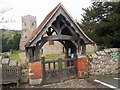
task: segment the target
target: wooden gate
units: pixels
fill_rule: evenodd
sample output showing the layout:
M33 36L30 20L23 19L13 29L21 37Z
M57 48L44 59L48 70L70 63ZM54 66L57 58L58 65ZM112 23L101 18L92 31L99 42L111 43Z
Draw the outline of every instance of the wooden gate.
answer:
M57 60L47 61L46 62L44 57L43 56L42 59L42 63L43 77L43 84L54 83L59 82L64 80L73 79L71 78L76 78L77 74L77 71L76 58L67 59L63 60L60 58Z

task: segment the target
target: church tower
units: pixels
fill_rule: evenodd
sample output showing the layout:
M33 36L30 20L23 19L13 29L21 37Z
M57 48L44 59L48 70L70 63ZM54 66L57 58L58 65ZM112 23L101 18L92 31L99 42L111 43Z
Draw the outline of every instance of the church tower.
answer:
M32 31L36 29L37 25L36 21L36 17L35 16L27 15L26 16L22 16L22 28L21 35L20 46L20 50L25 50L23 45L22 44L29 39L30 36L31 38L32 32Z

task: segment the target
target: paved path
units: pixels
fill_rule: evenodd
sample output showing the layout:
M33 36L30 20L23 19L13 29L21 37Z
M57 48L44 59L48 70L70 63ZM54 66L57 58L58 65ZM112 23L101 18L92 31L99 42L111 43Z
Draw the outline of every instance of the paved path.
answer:
M56 58L54 59L57 60L60 58L63 58L65 55L66 54L61 54Z
M117 76L113 75L115 76L109 76L111 75L107 76L109 75L105 76L99 76L89 77L97 84L101 84L101 86L105 88L109 88L113 89L120 90L120 84L119 86L120 80L120 78L116 75Z
M96 88L95 86L90 84L90 83L87 82L85 79L71 79L71 80L67 80L68 81L60 82L60 83L55 83L55 84L48 84L48 85L39 86L39 85L38 86L31 86L28 84L21 86L22 88L48 88L49 89L49 88L68 88L68 89L65 90L69 90L69 88L87 88L86 90L90 88ZM77 90L79 90L79 89L77 89ZM52 90L52 89L51 89ZM74 89L73 89L74 90ZM76 90L76 89L75 90ZM84 89L83 90L84 90ZM93 90L94 90L94 89Z
M58 58L61 58L65 56L65 54L61 54L56 58L53 60L58 60ZM54 69L53 64L54 63L50 63L50 68L53 69ZM48 64L45 65L46 70L49 70ZM57 66L56 68L58 68Z
M20 53L18 54L22 62L25 63L26 57L25 53L23 52L24 53Z

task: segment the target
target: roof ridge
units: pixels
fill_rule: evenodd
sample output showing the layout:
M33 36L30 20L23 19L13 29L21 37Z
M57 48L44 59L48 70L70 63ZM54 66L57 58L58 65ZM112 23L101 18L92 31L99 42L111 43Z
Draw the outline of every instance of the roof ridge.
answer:
M78 25L73 18L64 7L61 3L61 2L53 9L51 9L53 10L49 13L47 15L41 23L36 30L36 33L32 36L31 37L28 41L25 42L25 45L27 45L27 43L31 43L36 37L40 32L46 24L46 22L47 24L50 19L55 13L59 8L61 6L72 20L75 25L79 28L83 35L85 35L86 38L92 42L94 41L90 39L83 31Z
M31 42L41 30L42 27L44 27L45 24L49 21L50 17L52 17L53 15L57 10L63 4L59 3L50 13L48 13L48 15L45 17L45 19L42 21L42 23L40 24L41 25L44 21L47 18L46 22L42 26L41 28L39 27L37 28L38 29L38 31L33 39L29 41ZM51 15L50 14L51 14ZM49 15L50 15L50 16Z
M36 30L36 34L35 32L34 37L33 36L28 39L24 44L25 45L33 40L38 34L44 26L48 21L50 19L51 15L55 13L55 11L63 4L59 3L54 9L51 10L53 11L49 11L51 12L47 14L47 15L41 23Z
M61 5L65 11L68 15L69 17L70 15L70 17L73 21L75 24L86 37L92 42L94 41L88 37L84 32L78 25L73 18L68 12L62 4Z

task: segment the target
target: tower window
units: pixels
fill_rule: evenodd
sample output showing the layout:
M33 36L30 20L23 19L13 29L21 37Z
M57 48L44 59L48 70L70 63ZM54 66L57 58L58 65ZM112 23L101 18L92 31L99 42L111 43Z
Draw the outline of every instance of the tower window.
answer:
M34 26L34 23L32 21L32 26Z
M24 26L26 26L26 22L24 22Z
M49 45L54 45L54 41L49 41Z
M27 38L27 36L24 37Z
M26 28L24 31L26 32Z

